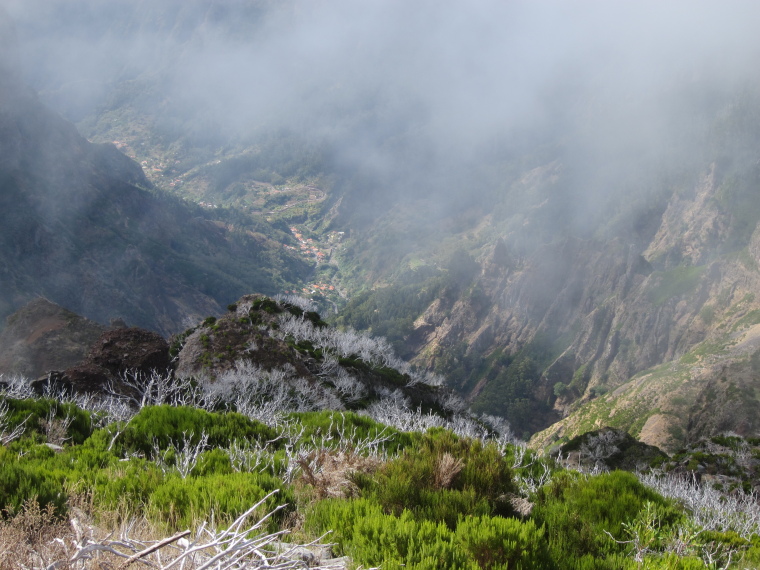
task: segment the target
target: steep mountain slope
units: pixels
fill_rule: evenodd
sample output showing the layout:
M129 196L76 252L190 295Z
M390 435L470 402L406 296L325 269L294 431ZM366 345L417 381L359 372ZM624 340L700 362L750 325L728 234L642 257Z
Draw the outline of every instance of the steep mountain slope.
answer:
M651 208L662 212L642 231L616 222L586 238L578 232L537 247L522 257L511 255L503 242L481 248L480 271L463 294L438 297L415 322L409 339L420 364L449 366L460 372L460 389L469 394L476 407L492 412L498 406L522 400L527 409L512 411L512 418L529 427L553 421L545 406L570 416L543 433L535 442L546 446L558 437L570 437L608 424L628 430L643 441L671 450L702 437L728 430L751 436L760 428L756 415L757 395L756 365L758 309L756 294L760 287L758 248L758 172L756 163L721 145L714 159L676 185L663 186ZM756 124L746 121L735 140L747 150L757 147ZM526 361L514 356L517 351L535 364L526 376L513 368ZM733 111L748 118L747 108Z
M98 84L92 101L65 96L82 82L44 71L57 59L26 51L33 81L95 141L113 141L145 166L153 184L203 205L193 215L206 221L184 231L182 216L165 218L157 244L191 242L190 251L203 254L204 270L191 276L192 284L221 304L237 297L237 267L217 263L229 223L213 238L198 242L216 204L233 204L244 212L235 223L250 226L260 245L274 241L305 252L317 263L312 286L298 288L340 311L335 322L387 336L397 351L420 367L442 372L479 412L504 414L525 437L563 420L535 440L543 445L609 423L668 449L723 429L754 434L754 328L757 323L759 186L760 100L754 64L742 69L756 48L749 42L725 53L693 31L707 29L724 39L727 11L686 10L663 20L662 30L631 21L617 13L600 28L636 35L621 44L590 41L603 59L561 36L601 21L594 9L553 28L542 11L532 29L545 41L551 72L534 60L536 40L525 46L498 25L525 16L488 9L488 16L440 8L432 19L424 8L381 9L371 23L334 1L301 10L253 0L228 6L198 2L120 2L104 6L80 0L77 4L96 26L77 16L68 28L26 10L25 35L38 46L58 41L74 59L86 53L70 40L81 32L115 60L87 60L96 70L108 69L108 81L86 71L80 77ZM271 268L265 279L246 272L246 290L272 291L295 281L312 264L273 253L260 262ZM169 253L159 263L173 270L153 289L131 273L117 274L174 324L180 311L163 307L160 292L181 287L184 266ZM453 33L476 46L456 54L442 48ZM715 414L714 402L741 402L737 414ZM710 25L684 25L692 13L711 16ZM746 40L729 14L730 35ZM489 43L471 30L491 32ZM325 300L325 287L340 291Z
M714 163L689 194L673 196L662 218L662 224L643 255L663 269L651 273L625 297L601 304L595 312L608 331L605 345L598 345L598 357L594 361L578 337L565 354L584 357L591 364L582 371L587 384L582 401L592 401L567 408L571 415L536 439L544 444L557 436L575 435L595 425L615 425L628 430L640 439L671 451L698 438L728 431L754 436L760 428L757 416L757 375L759 306L756 296L760 286L757 217L757 167L753 165L748 171L717 174ZM565 405L573 399L563 394Z
M80 136L74 127L41 104L35 94L21 82L14 58L15 45L4 46L0 79L0 290L0 316L5 316L38 293L101 323L116 315L132 323L167 333L182 329L186 320L221 311L219 306L232 301L251 288L271 292L303 278L310 266L237 219L223 212L216 216L152 190L140 167L110 145L93 145Z
M403 354L419 365L444 373L478 411L503 414L526 436L570 415L535 440L539 446L609 424L627 430L644 441L671 450L702 437L730 430L746 435L756 434L756 382L751 358L756 350L754 326L758 323L758 222L760 218L758 156L758 88L748 85L709 107L700 107L705 129L690 142L691 156L636 173L617 168L599 191L578 190L577 170L567 153L555 151L553 160L533 166L524 159L496 187L500 191L471 202L468 208L439 217L437 227L425 229L427 240L415 239L414 211L426 211L426 202L409 200L405 212L396 211L352 236L352 249L380 282L350 301L339 320L389 336ZM581 202L595 195L594 210Z

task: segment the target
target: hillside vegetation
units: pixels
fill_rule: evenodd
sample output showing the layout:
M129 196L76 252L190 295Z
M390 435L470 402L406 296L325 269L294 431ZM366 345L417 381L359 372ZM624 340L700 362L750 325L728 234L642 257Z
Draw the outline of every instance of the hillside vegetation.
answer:
M94 568L140 560L168 570L182 563L184 568L391 568L444 569L523 568L528 569L747 568L760 563L760 513L753 493L758 444L733 435L669 460L662 452L645 449L620 433L604 432L567 446L551 459L528 449L498 417L473 415L432 375L418 372L396 356L386 340L329 327L304 299L249 295L230 306L225 317L207 319L172 340L170 351L175 357L170 369L124 370L95 389L85 389L65 372L34 383L18 375L0 376L0 548L5 561L59 568ZM133 328L102 333L111 342L134 337ZM99 339L85 362L97 362L105 356ZM641 474L605 470L612 462ZM730 473L733 478L707 481L707 474ZM706 470L702 487L689 476Z
M38 292L104 324L112 316L168 334L213 315L175 344L184 374L214 378L253 375L259 383L282 379L303 400L357 411L403 387L409 413L420 406L424 416L441 405L412 373L442 376L461 398L448 404L489 416L502 416L537 449L561 445L584 433L611 426L671 453L728 431L750 438L758 435L757 380L760 315L760 169L760 89L754 62L755 31L742 28L751 5L735 10L678 5L660 20L628 4L613 15L602 8L544 12L496 2L479 11L420 3L374 5L377 10L354 10L338 0L316 4L246 0L228 5L173 1L47 4L10 2L18 22L18 46L6 33L1 128L3 208L0 314L11 314ZM261 323L223 307L250 290L310 297L327 322L384 337L409 368L394 372L381 354L361 363L334 345L329 359L320 322L277 322L282 335L255 336L250 347L239 345ZM243 348L276 368L251 369L236 361ZM24 80L82 133L41 105ZM737 40L719 48L695 30ZM341 379L326 390L311 390L326 373ZM300 354L295 371L282 367L291 351Z
M263 558L284 568L302 567L306 552L312 568L364 567L450 569L473 568L746 568L758 562L756 508L721 518L719 511L696 512L706 505L685 506L646 487L634 475L619 471L592 475L569 471L515 444L491 437L475 439L438 428L424 432L403 432L352 412L283 413L275 424L265 425L233 409L209 411L198 406L158 404L126 409L119 400L71 398L57 393L42 399L23 398L23 386L16 383L6 387L2 405L2 501L6 506L0 528L3 556L72 568L97 567L138 555L165 569L176 559L200 568L215 556L226 568L259 567ZM188 537L161 545L161 559L148 551L164 537ZM235 537L239 550L226 549L224 528ZM297 548L298 543L331 543L333 548Z

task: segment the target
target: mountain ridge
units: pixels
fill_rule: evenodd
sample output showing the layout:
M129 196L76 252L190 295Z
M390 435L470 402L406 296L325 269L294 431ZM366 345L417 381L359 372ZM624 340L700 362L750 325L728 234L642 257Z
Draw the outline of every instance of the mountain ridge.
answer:
M155 190L138 165L109 144L92 144L79 135L75 127L41 104L35 93L13 72L0 79L0 183L2 187L0 282L5 297L0 301L0 316L5 316L38 293L102 323L115 316L168 334L183 329L185 323L203 315L222 312L222 307L253 286L272 294L285 285L299 282L310 270L309 265L274 242L231 220L211 216L208 212ZM7 45L2 58L9 67L7 52L13 50Z
M124 58L115 59L127 67L106 89L102 107L80 107L81 126L94 140L111 141L140 160L165 202L170 192L199 202L188 223L187 212L145 224L155 239L139 241L128 252L129 271L112 274L132 289L126 304L141 324L153 319L162 331L177 331L185 313L214 297L198 315L222 314L222 306L248 291L306 293L336 312L333 322L387 337L397 351L420 367L444 374L477 411L503 414L528 436L562 420L541 442L564 438L607 421L668 448L712 430L755 431L755 423L708 422L710 377L718 381L717 399L730 395L719 379L734 374L751 404L754 400L750 371L753 351L732 350L731 342L752 345L750 330L757 322L759 177L755 155L760 143L760 90L752 77L723 76L708 65L671 76L637 96L583 78L558 85L572 87L574 99L568 107L543 109L557 121L519 129L507 121L482 141L460 123L446 140L447 124L420 100L421 109L331 82L326 92L321 74L309 74L304 86L329 126L297 113L280 123L276 115L234 106L235 129L207 110L240 103L234 94L210 98L206 88L179 96L167 87L194 85L186 69L171 64L191 61L201 37L214 55L271 56L277 49L259 51L261 38L215 43L214 34L240 25L235 14L272 42L284 21L294 30L303 23L295 12L268 12L265 5L246 21L243 2L229 13L183 10L177 36L144 36L161 55L154 66ZM124 4L129 26L166 26L150 12ZM653 400L620 399L626 387L660 382ZM255 271L236 272L234 257L261 245ZM48 96L70 88L70 77L38 76ZM252 97L256 89L220 72L212 76ZM190 223L201 241L171 233L176 226ZM147 286L158 264L182 279L158 278ZM253 68L253 78L281 79L272 69ZM252 239L224 249L236 230ZM104 29L123 39L121 24L104 21ZM189 253L203 252L205 262L196 272ZM39 41L38 32L26 22L25 38ZM468 132L478 144L462 144L457 135ZM78 310L83 300L56 297ZM69 32L44 21L62 39ZM210 104L194 110L193 95ZM120 298L103 301L121 312ZM229 250L230 265L214 262ZM171 14L178 6L166 4L158 12ZM37 244L52 239L40 230ZM35 243L35 236L25 236L18 243ZM169 301L154 302L169 290ZM124 222L117 211L111 225Z

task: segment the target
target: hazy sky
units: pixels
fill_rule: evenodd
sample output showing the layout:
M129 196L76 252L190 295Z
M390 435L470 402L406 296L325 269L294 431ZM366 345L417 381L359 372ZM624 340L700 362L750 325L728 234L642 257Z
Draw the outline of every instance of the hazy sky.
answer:
M342 159L379 172L393 169L411 155L427 175L456 161L471 162L497 141L528 136L558 140L580 165L588 163L587 177L599 176L610 163L661 160L664 152L689 153L682 145L707 128L701 121L721 105L726 94L756 81L760 39L756 29L760 8L757 1L585 1L321 0L248 1L152 0L3 0L17 22L29 80L49 100L78 120L107 99L114 82L140 77L158 84L160 105L201 118L232 137L263 127L284 127L332 141Z

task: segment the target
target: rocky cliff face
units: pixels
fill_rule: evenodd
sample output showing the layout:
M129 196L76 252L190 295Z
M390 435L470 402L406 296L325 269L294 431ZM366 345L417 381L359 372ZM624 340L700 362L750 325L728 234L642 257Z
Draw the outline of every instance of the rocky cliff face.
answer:
M646 442L668 450L726 429L745 435L755 434L760 426L754 415L756 384L753 374L760 318L760 274L756 200L752 197L756 166L740 165L721 168L713 161L686 184L672 190L648 232L583 237L573 236L542 245L520 258L508 255L509 238L496 242L479 259L480 273L464 294L438 297L416 321L410 342L419 364L433 367L444 361L451 366L452 356L484 362L502 351L516 353L527 348L541 354L540 376L533 385L531 399L553 407L554 413L542 412L544 427L564 417L534 439L541 446L607 425L624 429ZM482 377L477 384L456 376L451 380L477 404L494 378ZM732 412L716 412L715 405L720 402Z

